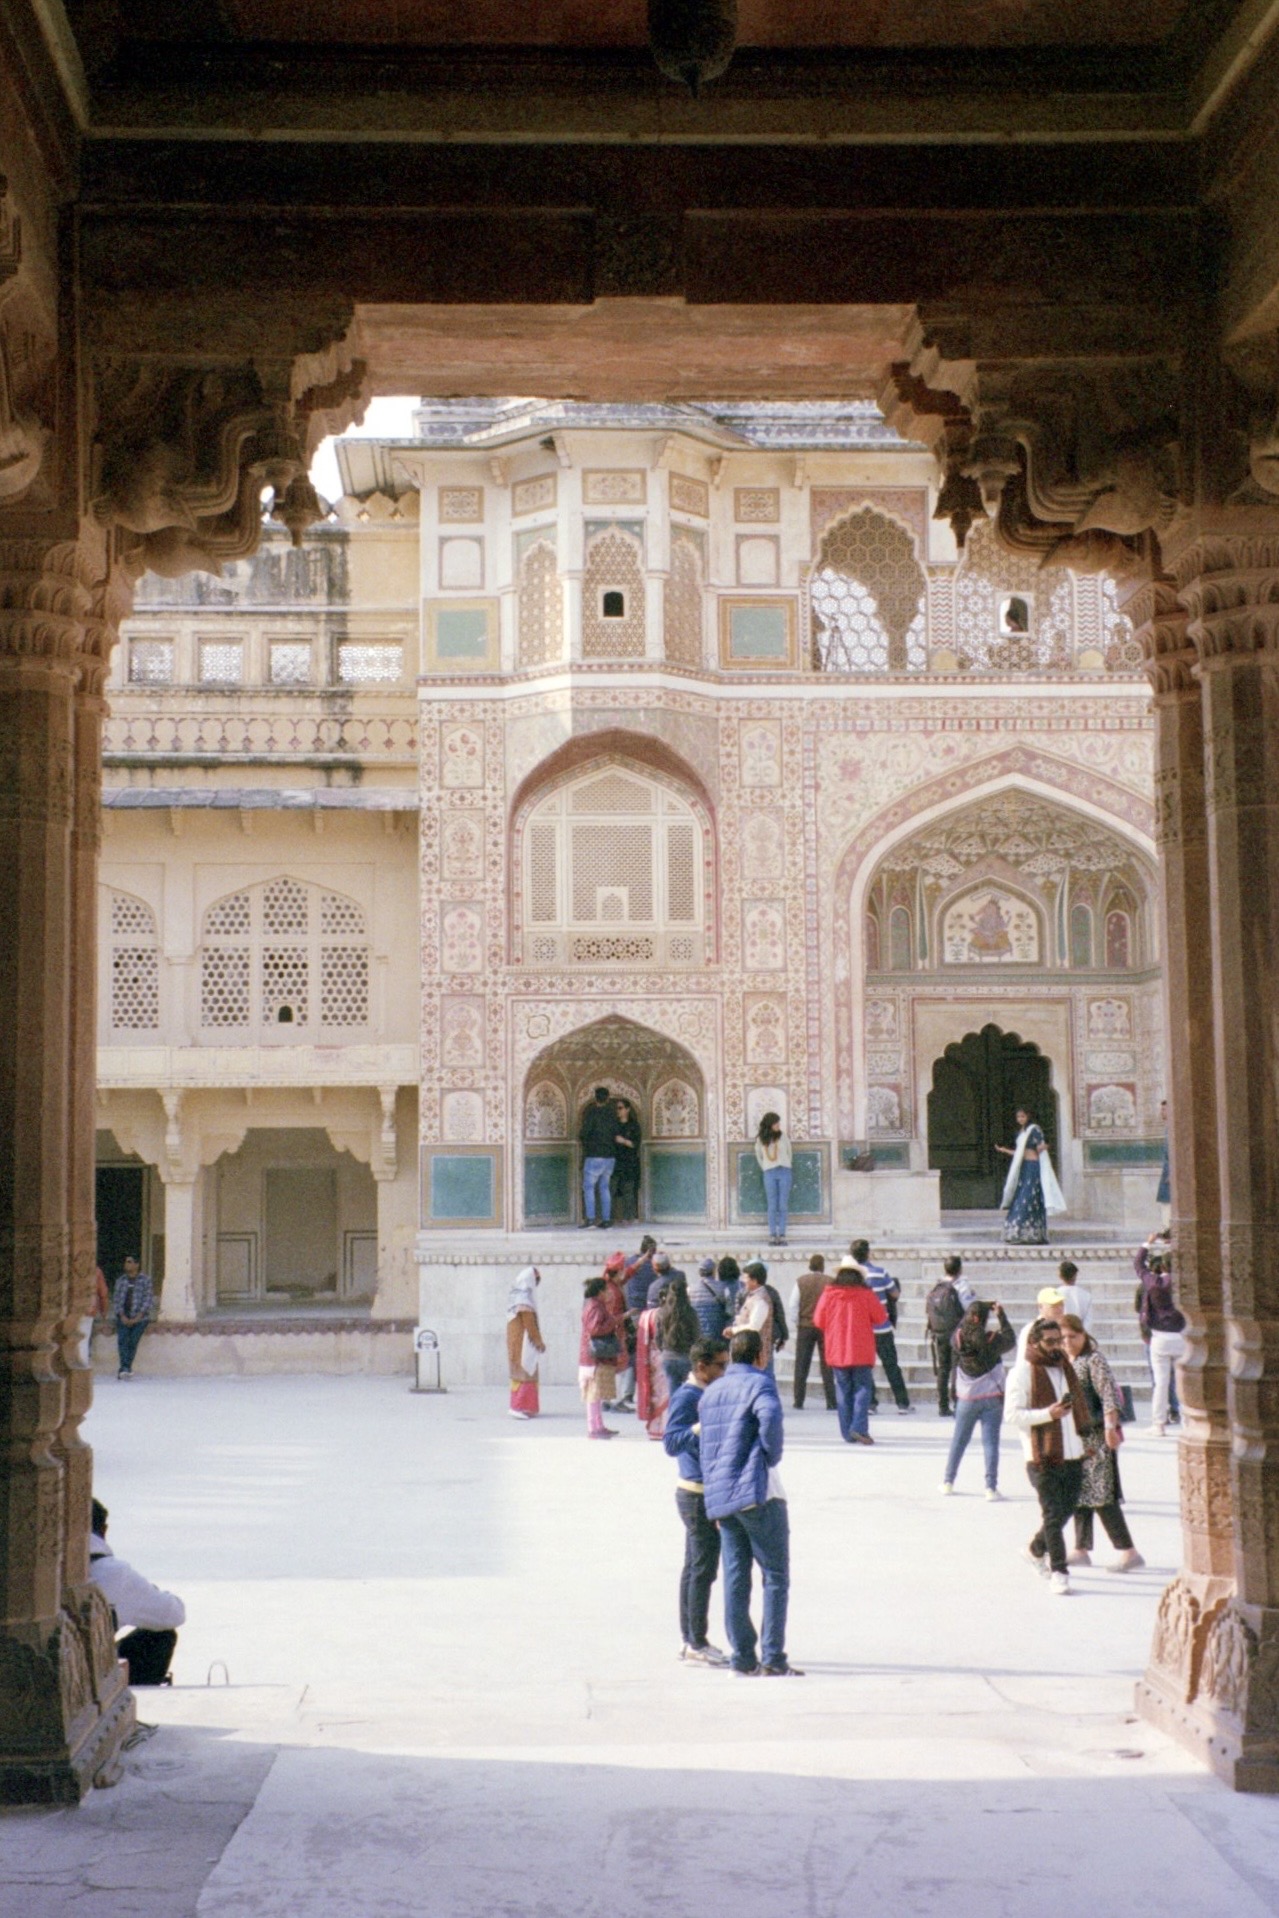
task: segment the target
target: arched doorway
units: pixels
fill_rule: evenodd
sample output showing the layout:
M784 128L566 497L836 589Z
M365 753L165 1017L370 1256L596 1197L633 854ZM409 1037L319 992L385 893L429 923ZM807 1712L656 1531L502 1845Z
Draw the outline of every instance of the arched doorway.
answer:
M643 1132L640 1218L655 1221L704 1221L707 1215L708 1178L706 1096L703 1075L692 1055L675 1041L630 1019L612 1016L580 1028L549 1045L529 1066L523 1089L522 1221L525 1226L570 1224L581 1218L581 1158L578 1135L582 1113L598 1084L632 1104Z
M1036 1045L991 1023L953 1044L935 1061L927 1106L929 1168L940 1170L942 1209L995 1209L999 1205L1009 1162L996 1151L998 1144L1011 1144L1016 1137L1016 1110L1022 1106L1034 1114L1042 1128L1054 1163L1058 1163L1058 1099L1051 1083L1051 1062Z

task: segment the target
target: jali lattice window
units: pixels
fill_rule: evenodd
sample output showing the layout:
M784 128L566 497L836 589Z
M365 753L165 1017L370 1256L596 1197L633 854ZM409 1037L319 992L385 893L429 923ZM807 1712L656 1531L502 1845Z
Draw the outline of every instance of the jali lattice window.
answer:
M814 668L830 672L867 673L923 670L927 663L926 626L924 608L925 579L908 532L890 518L866 506L833 526L825 535L809 585Z
M201 957L201 1026L205 1031L274 1040L366 1029L369 1019L370 962L364 915L355 900L284 876L263 885L248 888L219 900L206 912Z
M130 684L170 684L174 677L174 642L168 639L132 640L128 653L128 676Z
M533 667L560 662L563 655L563 618L562 595L554 533L549 530L522 535L518 561L518 656L520 667Z
M628 770L607 768L557 790L536 807L523 832L524 958L529 965L570 961L644 965L664 959L671 964L698 964L704 954L704 885L702 829L690 805L673 791Z
M108 951L109 955L109 1016L112 1032L154 1032L160 1027L159 988L159 957L156 921L149 905L132 895L113 891L109 895Z
M311 645L305 641L288 641L272 643L269 650L270 682L275 685L304 685L309 683L311 678Z
M672 662L698 668L704 663L703 638L704 614L704 559L702 538L695 532L681 528L671 528L670 570L664 587L664 626L666 659Z
M641 539L638 532L619 525L595 532L587 541L583 582L582 647L583 658L643 658L645 653L644 583ZM605 617L605 598L611 593L621 594L622 611Z
M351 685L382 684L398 684L403 676L403 646L397 643L373 642L342 642L337 649L338 678L340 683Z

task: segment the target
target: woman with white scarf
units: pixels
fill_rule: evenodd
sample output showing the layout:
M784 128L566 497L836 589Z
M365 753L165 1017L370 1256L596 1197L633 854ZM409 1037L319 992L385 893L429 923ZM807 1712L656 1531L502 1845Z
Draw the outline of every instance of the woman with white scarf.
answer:
M1005 1242L1025 1244L1048 1244L1048 1215L1066 1211L1066 1202L1054 1173L1043 1132L1026 1109L1018 1108L1016 1115L1019 1131L1015 1148L997 1146L995 1150L1012 1159L1000 1205L1008 1212L1002 1238Z
M507 1314L507 1348L510 1383L510 1416L524 1420L539 1414L538 1358L546 1350L540 1331L536 1303L536 1289L540 1282L540 1272L531 1264L519 1273L510 1290Z

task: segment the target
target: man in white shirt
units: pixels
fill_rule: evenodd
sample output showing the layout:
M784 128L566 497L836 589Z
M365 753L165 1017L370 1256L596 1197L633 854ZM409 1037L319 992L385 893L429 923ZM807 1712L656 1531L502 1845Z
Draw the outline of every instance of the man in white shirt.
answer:
M737 1332L747 1330L756 1332L760 1336L763 1347L763 1365L769 1370L772 1366L774 1309L767 1287L767 1268L762 1261L753 1261L743 1268L744 1291L737 1313L730 1331L730 1337Z
M1071 1260L1063 1260L1059 1266L1059 1289L1063 1297L1065 1314L1076 1316L1081 1320L1086 1332L1091 1332L1092 1293L1088 1289L1078 1284L1078 1268Z
M111 1606L117 1631L131 1628L118 1644L118 1654L128 1662L130 1686L170 1684L169 1668L177 1640L177 1628L185 1622L185 1606L180 1598L156 1586L114 1555L106 1542L108 1511L96 1497L92 1502L92 1528L89 1552L89 1574Z
M1057 1321L1041 1317L1028 1330L1025 1353L1012 1368L1006 1385L1005 1416L1021 1435L1029 1479L1040 1501L1041 1525L1026 1551L1041 1573L1049 1574L1053 1595L1068 1595L1070 1590L1064 1529L1078 1503L1082 1486L1084 1435L1090 1424L1087 1404L1064 1349L1062 1329Z

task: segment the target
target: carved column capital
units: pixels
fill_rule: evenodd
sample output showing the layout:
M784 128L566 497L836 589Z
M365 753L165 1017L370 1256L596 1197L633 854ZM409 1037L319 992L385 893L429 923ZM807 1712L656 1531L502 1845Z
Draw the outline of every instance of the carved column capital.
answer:
M50 542L36 538L6 538L0 535L0 660L23 660L57 665L74 674L91 605L92 590L89 565L79 541Z
M1199 699L1200 693L1194 670L1198 657L1188 635L1189 614L1179 598L1175 581L1151 569L1145 577L1135 576L1117 582L1117 601L1132 622L1143 656L1143 663L1157 701Z
M1184 543L1176 555L1174 570L1178 595L1189 616L1188 632L1204 671L1235 658L1279 659L1279 516L1266 514L1264 520L1273 520L1273 529L1264 524L1240 531L1210 530Z

